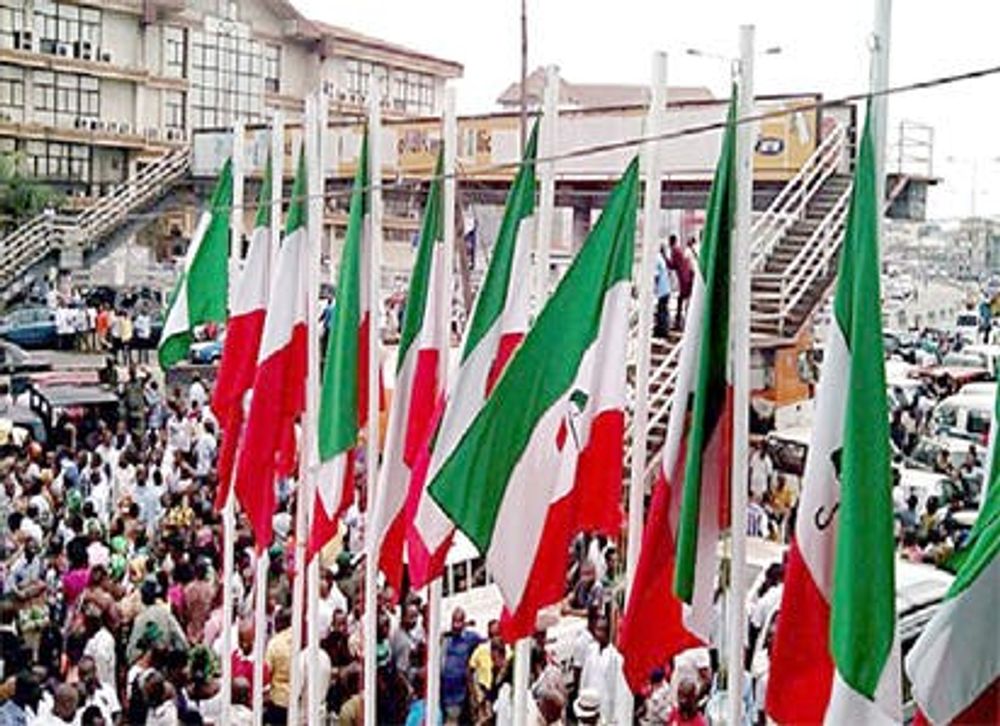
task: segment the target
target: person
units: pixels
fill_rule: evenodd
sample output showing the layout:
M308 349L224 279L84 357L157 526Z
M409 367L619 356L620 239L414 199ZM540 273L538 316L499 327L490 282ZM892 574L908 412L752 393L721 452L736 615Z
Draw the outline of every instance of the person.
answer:
M466 627L466 613L461 607L456 607L452 614L450 631L444 635L441 675L441 704L446 722L463 723L468 722L469 694L469 663L473 650L483 641L480 636Z
M275 615L275 632L268 642L265 652L265 664L270 672L270 685L264 718L266 724L284 724L287 720L291 681L292 635L290 611L284 608Z
M601 695L595 688L584 688L573 704L573 710L578 724L585 725L602 723L601 710Z
M575 586L564 601L562 610L564 615L586 616L589 608L594 604L599 604L603 602L603 591L597 576L596 565L589 559L580 564L579 578Z
M657 304L654 327L654 336L661 338L666 338L669 331L669 304L671 291L670 286L670 272L667 266L667 253L665 247L661 244L656 258L654 283ZM672 240L676 239L676 235L671 235Z
M135 345L137 352L137 358L140 363L148 363L149 359L149 351L152 346L152 322L149 313L144 309L140 309L135 316L134 330L135 334Z
M14 680L14 694L0 705L0 724L15 726L25 726L34 721L41 698L41 690L38 676L29 670L23 669L16 676Z
M389 645L396 670L411 681L422 665L413 658L413 653L425 644L425 634L419 620L419 611L417 605L412 601L403 605L401 619L389 638Z
M907 532L916 532L919 522L919 516L917 510L919 500L915 494L911 494L907 497L906 504L906 508L897 513L896 517L904 534Z
M749 493L756 496L760 501L769 490L774 471L774 467L767 449L766 440L760 439L752 450L749 467L750 471L750 486Z
M128 311L122 310L117 317L120 319L120 335L122 355L122 363L131 366L133 362L132 351L134 332L134 324L131 315Z
M694 273L690 257L675 235L670 240L670 247L667 265L676 275L678 283L678 299L676 312L674 320L674 328L678 330L683 329L686 311L693 289ZM693 238L689 244L693 244Z
M693 679L687 677L680 681L677 690L677 704L667 721L668 726L708 726L708 722L699 709L699 684Z
M600 716L607 723L614 722L619 704L626 695L628 687L624 680L622 656L610 642L610 628L608 618L602 614L596 622L594 634L595 642L589 649L580 677L580 695L589 689L598 693L600 700Z
M254 722L253 712L251 707L252 685L245 677L234 675L232 686L232 707L230 715L230 723L234 726L253 726Z
M188 400L190 406L204 407L208 400L208 395L200 374L195 372L188 393Z
M650 694L646 700L643 715L639 722L643 726L665 726L668 722L674 706L669 682L666 678L662 668L655 668L652 672L650 678Z
M60 683L54 688L52 708L49 714L34 722L40 726L45 725L58 726L68 724L75 724L80 696L78 690L73 685L66 683Z

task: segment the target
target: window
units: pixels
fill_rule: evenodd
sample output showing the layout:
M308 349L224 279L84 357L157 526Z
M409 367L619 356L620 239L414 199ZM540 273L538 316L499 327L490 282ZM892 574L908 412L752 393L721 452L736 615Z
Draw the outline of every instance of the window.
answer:
M164 57L163 70L165 75L172 78L184 78L185 42L184 29L168 26L164 28Z
M164 96L165 118L165 126L172 129L185 130L185 97L183 92L177 91L165 91Z
M19 48L18 36L24 28L24 15L23 0L0 0L0 48L10 49Z
M268 44L264 46L263 68L265 92L280 93L281 50L280 46Z
M29 141L25 143L26 172L36 178L62 182L85 182L89 181L90 165L90 148L86 145L39 141Z
M39 112L52 112L52 117L47 121L63 126L75 124L78 117L98 118L100 114L100 84L98 78L69 73L56 73L48 71L34 71L33 81L34 89L34 109Z
M191 31L191 89L192 127L205 128L227 125L236 117L251 122L263 120L263 99L265 84L264 48L260 42L249 37L245 27L230 22L219 24L218 30Z
M88 59L93 59L101 42L101 10L89 8L82 8L77 5L46 0L36 0L34 8L34 25L37 47L40 52L66 54Z
M429 115L434 113L435 109L434 79L431 75L396 69L394 73L392 104L394 110L412 114Z
M24 70L18 67L0 64L0 120L23 120L24 96Z

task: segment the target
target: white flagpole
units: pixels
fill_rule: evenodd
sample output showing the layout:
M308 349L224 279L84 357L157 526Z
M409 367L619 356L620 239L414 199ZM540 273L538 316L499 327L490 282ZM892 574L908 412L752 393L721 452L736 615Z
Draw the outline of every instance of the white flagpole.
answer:
M254 601L254 629L252 706L254 723L263 723L263 670L267 630L266 604L267 600L269 561L269 553L266 548L257 558L256 563ZM283 119L280 111L276 111L272 119L271 140L271 178L270 257L268 267L268 289L280 240L281 218L282 207L281 203L283 175Z
M305 415L303 425L303 452L301 460L306 472L306 488L310 512L314 509L316 498L316 480L318 461L317 436L318 408L320 384L320 338L318 309L321 241L323 227L324 191L323 137L326 129L327 95L321 90L316 92L312 117L307 119L306 138L308 158L314 162L309 169L307 187L309 191L307 227L309 244L308 287L308 360ZM318 619L320 557L317 553L307 567L308 594L307 609L308 662L314 669L318 662L320 637ZM307 705L307 724L320 723L322 696L316 671L312 670L308 680Z
M455 89L451 86L445 90L445 101L442 138L444 147L443 171L446 176L443 185L443 248L445 304L440 309L446 331L446 346L441 362L441 390L448 390L450 379L451 324L454 294L455 227L456 179L457 122L455 112ZM436 715L440 710L442 593L441 578L435 578L428 586L429 601L427 631L427 696L426 723L437 723Z
M873 31L873 40L871 52L870 86L871 92L883 92L888 86L892 0L875 0ZM888 97L883 94L872 99L872 115L874 150L875 154L876 188L878 203L878 228L881 235L883 213L885 201L885 150L886 146Z
M295 569L292 598L292 632L290 689L288 711L288 723L298 725L301 720L300 714L302 685L302 660L300 656L302 641L306 572L305 563L306 541L308 534L308 512L310 505L308 486L308 466L300 466L296 490L295 547L294 562ZM305 143L309 144L310 134L308 129L315 123L315 97L311 94L306 96L303 130ZM300 153L305 153L309 160L308 151L311 146L306 146ZM305 462L305 456L300 456L300 464ZM303 446L302 453L308 451ZM294 198L291 203L296 204Z
M223 615L221 681L221 696L222 706L220 722L221 726L229 726L231 718L233 599L232 582L234 566L235 516L235 497L231 487L223 508L223 559L222 576L223 598ZM230 220L229 287L228 295L231 308L237 278L240 273L243 229L244 169L244 127L242 121L236 121L233 126L232 135L233 208Z
M747 473L749 450L749 378L750 288L749 258L751 238L754 126L745 122L736 129L737 187L735 238L731 251L731 342L733 373L734 403L731 496L731 540L730 597L728 610L729 624L728 679L730 724L741 724L744 645L746 632L745 601L745 584L747 484ZM742 25L740 29L740 50L737 118L745 118L753 114L753 77L754 25Z
M382 196L381 192L382 168L380 89L378 83L372 83L370 92L369 127L369 163L370 205L368 242L371 246L368 288L369 296L369 362L368 399L369 403L366 450L367 507L366 518L371 518L375 505L379 450L378 442L379 426L379 353L379 315L380 259L382 235ZM375 726L377 719L376 709L377 583L378 569L376 556L368 549L366 542L364 612L364 726Z
M653 322L653 281L659 234L662 177L657 142L649 142L644 145L642 160L645 180L643 217L643 239L641 265L637 281L639 305L639 313L632 442L626 562L626 593L630 591L640 553L643 528L644 478L646 467L646 436L648 421L648 397L651 341ZM653 55L650 96L651 101L645 131L647 137L658 135L663 129L666 104L667 53L656 51Z
M536 233L536 250L534 286L534 311L536 315L544 305L548 294L550 278L551 240L555 190L554 162L539 162L538 167L540 194ZM527 726L530 670L531 642L529 638L521 638L515 645L514 677L513 681L513 726ZM556 149L558 114L558 92L559 84L558 67L550 65L546 69L546 78L543 115L541 120L539 157L543 158L552 155Z

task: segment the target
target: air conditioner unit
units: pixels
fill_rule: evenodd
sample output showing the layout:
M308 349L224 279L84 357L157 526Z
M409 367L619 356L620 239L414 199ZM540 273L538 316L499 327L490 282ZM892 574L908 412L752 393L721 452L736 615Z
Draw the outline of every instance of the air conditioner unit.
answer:
M100 53L100 61L106 63L112 63L112 56L111 52L103 49Z
M98 130L100 127L100 122L96 119L89 119L89 128L92 130Z
M337 92L337 100L341 102L345 101L347 99L347 95L345 91L341 90Z
M0 122L10 123L13 122L13 116L8 112L4 111L0 111Z
M33 38L31 30L21 30L14 33L14 45L15 49L26 51L33 51Z
M119 122L110 121L106 123L106 130L110 133L115 134L119 133Z
M58 43L56 47L56 55L65 57L69 57L73 55L73 45L69 43Z
M105 131L106 125L104 121L98 119L92 120L92 128L97 131Z
M129 122L123 121L119 123L119 133L125 135L131 135L132 130Z
M92 42L88 41L78 41L76 44L76 57L88 61L93 60L94 54L94 50Z
M83 117L76 117L74 123L74 127L77 129L84 129L88 127L89 123L87 119Z

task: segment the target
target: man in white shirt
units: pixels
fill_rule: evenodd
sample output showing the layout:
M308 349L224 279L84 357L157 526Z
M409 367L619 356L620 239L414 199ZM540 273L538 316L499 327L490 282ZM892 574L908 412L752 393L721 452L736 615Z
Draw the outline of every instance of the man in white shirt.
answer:
M97 678L102 685L114 690L116 683L115 677L116 657L116 641L106 626L102 611L92 604L85 607L85 623L86 631L90 636L84 648L84 655L93 659Z
M83 655L78 664L78 673L85 697L82 710L92 705L96 705L102 713L106 723L115 723L115 717L121 710L120 704L115 689L104 684L98 679L96 664L91 656Z
M321 571L320 592L320 599L318 605L318 616L320 635L321 639L329 633L330 626L334 612L338 610L346 614L348 610L348 604L346 596L342 593L336 583L333 569L325 568Z
M196 459L196 475L200 477L207 477L211 471L214 463L217 447L216 439L214 433L215 429L212 422L206 422L194 445L194 451Z
M610 644L608 619L603 615L598 618L594 632L596 642L589 649L580 678L580 692L591 689L600 694L601 703L600 710L602 722L609 724L618 723L618 713L629 693L623 674L623 658L614 646Z
M773 464L766 450L766 443L762 439L752 452L750 460L750 494L761 499L768 490L773 473Z
M190 405L196 404L201 407L204 407L208 400L207 392L199 374L195 374L189 388L188 395Z

